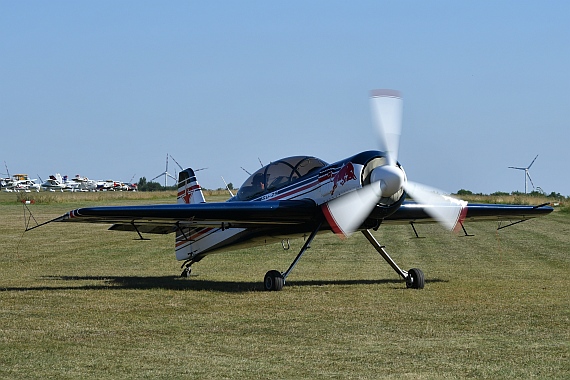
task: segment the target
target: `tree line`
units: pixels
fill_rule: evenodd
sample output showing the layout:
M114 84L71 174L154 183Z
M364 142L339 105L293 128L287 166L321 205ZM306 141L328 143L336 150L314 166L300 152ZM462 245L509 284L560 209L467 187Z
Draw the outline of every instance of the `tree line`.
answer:
M488 195L493 196L510 196L508 195L517 196L543 197L558 199L564 198L566 197L558 192L552 192L548 194L541 190L534 190L526 194L518 191L514 191L510 193L498 191ZM488 194L480 193L474 193L471 191L463 189L460 189L457 193L458 196L467 196L471 195L478 196L484 196Z
M139 179L137 186L137 190L140 191L151 192L158 191L162 191L177 190L177 184L170 186L164 186L157 182L151 181L147 181L146 176ZM231 182L227 184L230 190L234 190L233 184ZM219 188L215 190L226 190L222 188ZM209 190L211 189L202 188L205 190Z

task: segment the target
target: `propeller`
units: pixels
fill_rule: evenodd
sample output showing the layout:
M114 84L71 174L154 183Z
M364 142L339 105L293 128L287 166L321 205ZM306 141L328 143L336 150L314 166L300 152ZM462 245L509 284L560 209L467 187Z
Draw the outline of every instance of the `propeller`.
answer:
M437 189L407 180L403 170L397 164L402 121L402 98L400 92L393 90L373 90L371 94L372 119L378 134L380 149L386 153L388 164L374 168L371 173L370 184L332 200L322 208L335 233L342 237L347 237L357 230L362 223L366 219L382 197L390 197L403 188L414 200L421 204L425 212L449 230L453 230L464 217L466 202L452 197Z

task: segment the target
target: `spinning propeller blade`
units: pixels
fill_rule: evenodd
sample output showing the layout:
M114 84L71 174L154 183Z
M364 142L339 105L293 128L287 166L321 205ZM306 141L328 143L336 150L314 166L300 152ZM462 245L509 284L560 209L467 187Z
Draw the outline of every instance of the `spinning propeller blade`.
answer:
M375 90L371 91L371 103L372 119L379 138L379 149L388 154L389 165L395 165L398 158L399 143L401 131L402 119L402 112L403 104L400 92L393 90Z
M342 238L348 237L357 230L362 223L371 212L376 205L381 196L381 190L378 181L355 191L350 192L323 205L323 211L327 220L333 231Z
M405 191L416 201L421 204L426 212L448 230L452 230L464 219L465 215L467 202L457 199L445 194L440 190L418 183L408 181L404 186Z

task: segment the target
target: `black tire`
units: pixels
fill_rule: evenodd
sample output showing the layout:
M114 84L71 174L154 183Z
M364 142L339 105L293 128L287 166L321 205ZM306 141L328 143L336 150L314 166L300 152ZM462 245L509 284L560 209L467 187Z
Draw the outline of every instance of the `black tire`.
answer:
M407 288L418 289L423 289L425 285L425 280L423 272L419 269L417 268L413 268L408 271L408 276L406 279L406 284Z
M191 268L189 267L188 267L184 269L181 274L181 277L190 277L191 272Z
M279 271L275 270L271 270L266 273L264 280L264 289L267 291L281 291L284 285L284 279L282 275Z

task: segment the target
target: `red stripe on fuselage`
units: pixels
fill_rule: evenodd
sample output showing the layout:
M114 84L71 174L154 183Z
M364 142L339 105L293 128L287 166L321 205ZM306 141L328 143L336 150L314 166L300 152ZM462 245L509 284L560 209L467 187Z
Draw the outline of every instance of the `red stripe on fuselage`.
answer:
M182 236L184 240L177 241L176 243L176 247L180 247L179 246L191 241L193 242L197 240L200 237L214 229L215 228L204 228L199 231L195 232L194 234L190 235L188 239L184 239L184 236L185 235L179 234L181 235L177 235L177 239Z
M296 188L290 190L284 193L268 199L266 200L279 200L288 197L293 197L299 193L304 191L312 187L315 187L315 185L318 185L318 181L314 180L303 186Z
M321 186L325 184L325 182L330 181L337 175L341 168L332 168L320 173L309 183L298 188L295 188L284 193L285 194L278 195L274 197L266 200L278 200L282 199L286 197L292 198L299 193L307 190L313 187Z

